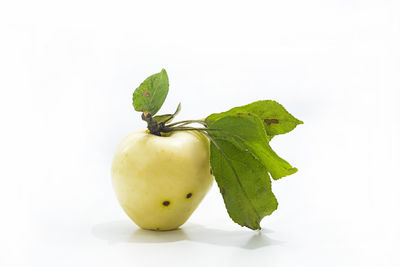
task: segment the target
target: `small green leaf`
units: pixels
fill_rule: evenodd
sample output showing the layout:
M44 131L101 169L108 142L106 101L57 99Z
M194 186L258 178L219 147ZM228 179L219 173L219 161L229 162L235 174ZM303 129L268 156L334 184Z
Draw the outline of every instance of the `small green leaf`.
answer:
M250 104L238 107L233 108L228 111L220 113L211 114L207 119L209 121L214 121L228 115L234 115L238 113L243 113L245 114L250 113L259 117L263 122L264 127L267 134L270 138L269 139L276 135L283 134L287 133L291 131L298 125L304 123L297 119L288 112L286 110L282 105L275 101L269 100L263 100L261 101L257 101Z
M215 179L220 189L228 213L232 220L242 226L245 226L253 230L260 229L260 222L266 215L270 215L273 211L277 209L278 203L274 195L271 190L271 180L264 166L249 153L239 149L230 142L220 139L216 139L211 142L210 159L211 165Z
M178 113L180 112L181 108L181 103L179 103L177 108L174 114L167 114L155 116L154 117L157 121L157 123L162 123L166 124L171 122Z
M209 117L205 119L209 130L208 132L211 137L215 139L219 139L227 141L233 144L239 149L243 151L248 151L265 166L266 170L271 174L272 178L276 180L285 176L295 173L297 169L293 167L286 161L278 156L272 149L269 144L262 121L256 116L250 113L243 114L242 113L234 115L228 115L216 121L209 121Z
M134 91L133 96L133 105L136 111L148 111L151 115L155 115L159 110L164 102L168 93L169 87L169 82L167 73L164 68L162 71L149 77Z

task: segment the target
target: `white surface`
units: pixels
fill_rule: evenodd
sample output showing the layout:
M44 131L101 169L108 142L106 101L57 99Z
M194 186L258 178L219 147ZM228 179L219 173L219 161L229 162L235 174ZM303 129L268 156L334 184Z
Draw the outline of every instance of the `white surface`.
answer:
M400 9L398 1L263 1L255 2L187 1L22 1L0 2L0 52L1 180L0 189L1 221L0 266L242 266L246 265L281 266L400 266L400 249L399 180L400 145L399 138ZM131 104L132 91L145 77L163 68L167 68L171 83L170 92L163 110L171 111L182 101L181 119L198 118L259 99L276 99L306 123L286 136L277 137L272 144L276 151L299 169L299 173L272 184L281 206L273 215L263 219L263 232L252 232L230 222L215 185L199 208L180 231L159 233L138 230L122 212L113 194L109 174L112 154L120 140L131 131L144 126Z

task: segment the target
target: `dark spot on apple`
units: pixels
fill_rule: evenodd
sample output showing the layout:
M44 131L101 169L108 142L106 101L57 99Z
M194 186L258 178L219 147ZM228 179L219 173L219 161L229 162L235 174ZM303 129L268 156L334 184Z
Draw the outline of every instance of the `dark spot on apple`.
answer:
M186 198L188 198L192 197L192 193L188 193L186 196Z
M210 173L212 176L213 172L212 169L210 167Z
M162 204L165 206L169 206L170 204L170 202L168 201L164 201Z

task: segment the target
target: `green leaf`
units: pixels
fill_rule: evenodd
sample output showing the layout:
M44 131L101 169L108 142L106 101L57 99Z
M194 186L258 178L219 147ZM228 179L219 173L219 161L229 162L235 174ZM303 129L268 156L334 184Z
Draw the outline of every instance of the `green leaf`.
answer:
M228 111L220 113L211 114L207 119L209 121L215 121L225 116L230 115L234 115L238 113L243 113L245 114L250 113L259 117L263 121L263 125L267 134L271 138L276 135L283 134L287 133L291 131L298 125L304 123L297 119L288 112L286 110L282 105L275 101L269 100L260 100L262 101L257 101L250 104L233 108Z
M181 103L179 103L177 108L174 114L167 114L155 116L154 117L157 121L157 123L162 123L166 124L172 121L176 115L180 112L181 108Z
M168 78L167 73L164 68L162 71L149 77L134 91L133 96L133 105L136 111L148 111L151 115L155 115L159 110L164 102L168 93L169 87L169 82Z
M271 190L271 182L268 173L275 179L294 173L298 170L290 166L290 164L276 155L269 145L262 121L256 116L250 114L244 114L228 115L216 121L209 121L206 118L207 128L207 133L211 139L210 150L210 161L212 170L218 185L223 196L226 208L232 220L241 225L253 229L260 229L260 221L267 215L271 214L277 207L277 201Z
M264 166L249 153L239 149L230 142L221 139L217 139L211 142L211 150L210 158L212 170L224 200L227 211L232 220L242 226L245 226L253 230L260 229L260 222L266 215L270 215L273 211L277 209L278 203L274 195L271 190L271 180Z
M259 161L264 165L267 170L275 180L294 173L298 170L293 167L286 161L278 156L272 149L269 144L262 121L258 117L251 114L252 113L240 114L242 113L234 115L228 115L216 121L210 121L206 117L206 122L208 126L208 133L213 138L228 141L242 151L248 151Z

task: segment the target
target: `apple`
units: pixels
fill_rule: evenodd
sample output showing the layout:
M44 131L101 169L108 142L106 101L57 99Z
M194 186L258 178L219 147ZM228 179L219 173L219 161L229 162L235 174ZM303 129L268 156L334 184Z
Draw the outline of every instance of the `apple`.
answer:
M126 214L141 228L153 230L169 230L176 229L185 223L210 189L214 179L210 171L209 141L202 133L191 131L176 131L160 136L152 134L147 130L138 130L125 137L118 147L112 163L112 184L119 202Z

